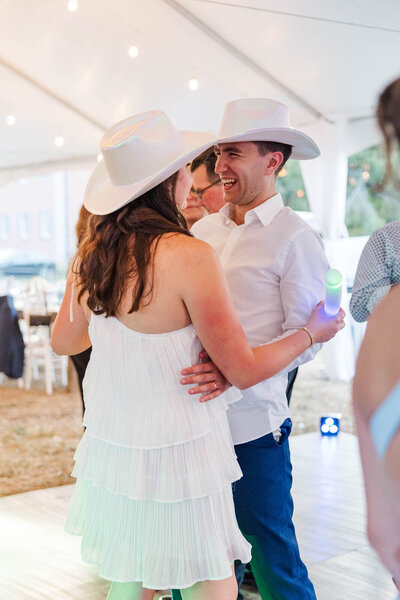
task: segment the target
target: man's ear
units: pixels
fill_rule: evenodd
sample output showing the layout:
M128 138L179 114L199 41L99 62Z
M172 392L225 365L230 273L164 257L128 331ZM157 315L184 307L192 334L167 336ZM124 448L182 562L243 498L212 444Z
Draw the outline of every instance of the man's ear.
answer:
M267 157L267 162L266 160L264 174L269 176L275 173L283 161L283 153L279 151L274 152L269 152L266 157Z

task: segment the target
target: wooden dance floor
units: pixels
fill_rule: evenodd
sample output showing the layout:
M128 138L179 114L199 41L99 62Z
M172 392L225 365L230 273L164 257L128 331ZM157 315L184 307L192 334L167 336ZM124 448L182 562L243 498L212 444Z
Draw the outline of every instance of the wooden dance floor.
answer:
M308 566L319 600L393 600L395 592L391 579L368 544L365 534L365 511L357 442L354 436L342 433L335 439L322 438L317 432L294 437L291 441L294 476L295 521L303 558ZM98 578L96 568L83 564L80 560L79 549L80 539L66 534L62 528L71 491L71 485L0 498L0 600L104 600L109 584ZM252 594L247 598L260 598Z

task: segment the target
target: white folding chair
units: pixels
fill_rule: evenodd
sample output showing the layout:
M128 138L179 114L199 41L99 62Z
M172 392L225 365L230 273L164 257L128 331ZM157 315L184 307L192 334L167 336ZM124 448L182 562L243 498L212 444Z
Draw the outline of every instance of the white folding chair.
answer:
M67 386L68 382L68 358L64 356L58 356L52 351L50 341L50 328L51 322L49 316L47 320L46 283L39 278L33 278L30 283L25 301L24 313L25 333L24 337L26 350L25 359L25 389L31 389L32 378L39 379L39 366L43 366L45 379L46 392L50 395L53 389L53 384L56 380L56 369L60 369L62 385ZM43 319L39 319L40 324L34 324L42 315Z

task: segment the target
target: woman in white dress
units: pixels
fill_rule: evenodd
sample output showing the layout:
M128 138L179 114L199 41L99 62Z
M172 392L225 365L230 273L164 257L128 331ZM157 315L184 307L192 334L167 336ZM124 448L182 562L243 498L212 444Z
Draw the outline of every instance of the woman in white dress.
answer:
M343 325L343 312L335 319L327 319L319 306L303 329L275 343L250 349L229 295L218 258L209 245L192 237L178 209L183 207L192 182L187 163L213 143L207 134L179 133L161 110L138 115L115 125L101 139L103 159L92 174L85 193L85 207L93 214L68 280L65 296L53 329L52 346L58 354L77 354L92 344L93 350L84 383L86 430L76 452L74 473L77 480L67 519L67 531L82 536L82 556L85 561L99 565L101 576L113 582L108 596L109 600L152 600L155 589L181 588L184 600L234 600L238 591L231 566L236 558L247 564L250 559L250 546L237 528L230 484L242 476L235 457L226 416L228 404L241 398L237 388L246 388L277 373L315 341L328 341ZM224 379L217 370L208 374L208 402L200 402L180 384L180 370L196 362L202 346L233 386L222 394Z

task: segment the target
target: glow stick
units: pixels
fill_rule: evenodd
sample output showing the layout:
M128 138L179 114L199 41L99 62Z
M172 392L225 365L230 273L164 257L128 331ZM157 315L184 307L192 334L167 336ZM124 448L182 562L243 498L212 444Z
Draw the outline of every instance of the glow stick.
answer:
M342 276L340 272L336 269L331 269L327 272L326 277L325 302L324 307L325 314L329 316L334 316L338 314L340 307L341 298L342 290Z

